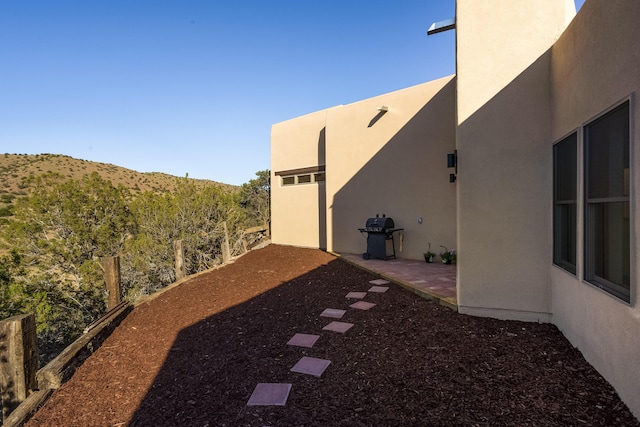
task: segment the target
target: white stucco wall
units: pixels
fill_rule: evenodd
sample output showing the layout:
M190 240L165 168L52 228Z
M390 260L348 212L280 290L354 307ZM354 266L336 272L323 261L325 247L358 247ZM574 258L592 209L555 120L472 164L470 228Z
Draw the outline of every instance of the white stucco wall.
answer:
M640 253L638 234L640 223L638 204L640 197L640 114L638 99L640 92L640 3L636 0L618 0L614 2L599 0L588 0L552 50L552 82L553 120L550 144L584 125L624 99L631 97L631 235L631 305L627 304L594 287L583 281L583 230L581 219L578 228L578 265L576 277L557 267L551 267L553 321L571 342L580 349L584 356L616 389L624 402L629 406L636 416L640 418L640 311L638 296ZM547 150L551 156L551 144Z

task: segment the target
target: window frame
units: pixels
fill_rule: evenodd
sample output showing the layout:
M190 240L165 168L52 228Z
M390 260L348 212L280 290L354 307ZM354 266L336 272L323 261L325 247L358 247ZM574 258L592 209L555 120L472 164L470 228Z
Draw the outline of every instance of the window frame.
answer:
M627 203L630 214L634 210L631 205L633 190L631 177L629 192L626 196L617 195L601 197L590 197L590 175L593 164L590 163L590 144L592 126L605 120L618 112L622 109L626 109L627 119L626 138L629 174L631 176L632 152L632 126L631 119L632 107L631 100L627 98L583 125L583 162L584 174L582 180L583 184L582 201L584 218L583 235L583 280L611 295L629 304L631 300L632 282L632 239L633 233L629 222L628 251L624 255L628 256L628 268L626 272L629 279L628 287L623 283L616 283L605 277L599 276L596 272L597 264L604 261L597 257L598 240L602 235L603 239L608 236L608 231L604 225L601 231L596 221L605 217L599 214L598 210L607 208L616 203Z
M284 186L288 186L295 185L296 183L295 175L290 175L292 176L282 176L281 179L281 185Z
M319 183L324 183L326 179L325 165L316 166L278 171L274 172L274 175L281 177L280 183L281 187L285 187Z
M297 183L300 184L307 184L312 183L312 175L310 174L300 174L302 175L297 175Z
M557 142L553 146L553 223L552 227L553 231L553 264L567 271L575 276L577 273L579 233L578 214L579 198L579 189L578 185L579 181L579 135L577 130L575 130ZM573 168L571 179L574 181L570 183L573 193L572 198L566 199L560 199L558 188L561 183L557 182L561 179L560 168L560 149L568 144L573 144L572 153L573 167L570 165L563 166ZM562 243L568 232L567 228L559 228L563 225L562 216L560 210L562 206L573 206L573 215L572 222L568 225L574 229L572 231L573 243L567 245L573 248L573 263L564 256Z

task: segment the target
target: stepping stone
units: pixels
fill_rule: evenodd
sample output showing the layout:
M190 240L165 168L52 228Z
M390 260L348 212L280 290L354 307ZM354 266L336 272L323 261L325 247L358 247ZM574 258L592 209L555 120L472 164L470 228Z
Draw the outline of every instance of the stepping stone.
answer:
M373 286L367 291L370 292L379 293L383 293L387 291L389 288L390 287L378 286Z
M334 321L323 327L323 330L333 331L334 332L343 333L347 332L350 328L354 326L354 324L350 323Z
M292 384L280 383L259 383L254 390L247 404L249 406L285 406L287 400L292 386Z
M368 310L376 306L376 304L364 301L359 301L349 306L352 308L363 310Z
M390 281L383 279L378 279L368 282L374 285L382 285L389 284L390 282Z
M290 371L294 372L312 375L316 377L321 377L322 373L324 372L331 362L329 360L303 356Z
M320 337L319 335L296 333L287 343L287 345L297 346L302 347L311 348Z
M362 299L363 298L366 296L367 292L349 292L346 296L346 298Z
M327 308L319 315L323 317L338 318L338 319L343 317L343 316L346 312L346 310L336 309Z

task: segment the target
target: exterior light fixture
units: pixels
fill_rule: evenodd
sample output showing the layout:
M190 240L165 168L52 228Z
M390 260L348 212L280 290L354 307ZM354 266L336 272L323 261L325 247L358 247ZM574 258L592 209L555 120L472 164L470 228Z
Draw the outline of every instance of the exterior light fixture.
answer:
M378 111L382 113L387 112L389 109L389 107L385 105L383 105L379 107L378 106L377 111Z
M447 167L449 168L456 167L456 156L455 152L453 153L447 154Z
M457 150L453 150L455 151L452 153L447 154L447 167L450 168L455 168L455 173L451 173L449 176L449 182L451 183L455 183L456 181L457 169Z

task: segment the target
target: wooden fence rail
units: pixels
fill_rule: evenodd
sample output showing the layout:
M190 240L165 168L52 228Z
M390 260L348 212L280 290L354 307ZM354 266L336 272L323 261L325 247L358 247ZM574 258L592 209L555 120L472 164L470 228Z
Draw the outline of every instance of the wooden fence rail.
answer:
M2 399L2 413L3 427L23 425L46 400L53 390L69 379L77 367L92 353L96 350L133 308L129 303L122 300L120 257L114 256L103 258L104 279L108 295L107 302L107 313L85 328L83 335L40 370L38 355L35 314L18 315L0 321L0 395ZM174 241L175 268L176 281L183 279L186 275L183 240ZM221 249L224 265L232 260L227 227L224 222L224 238ZM268 233L268 226L248 228L240 233L245 253L246 251L245 236L255 233Z

